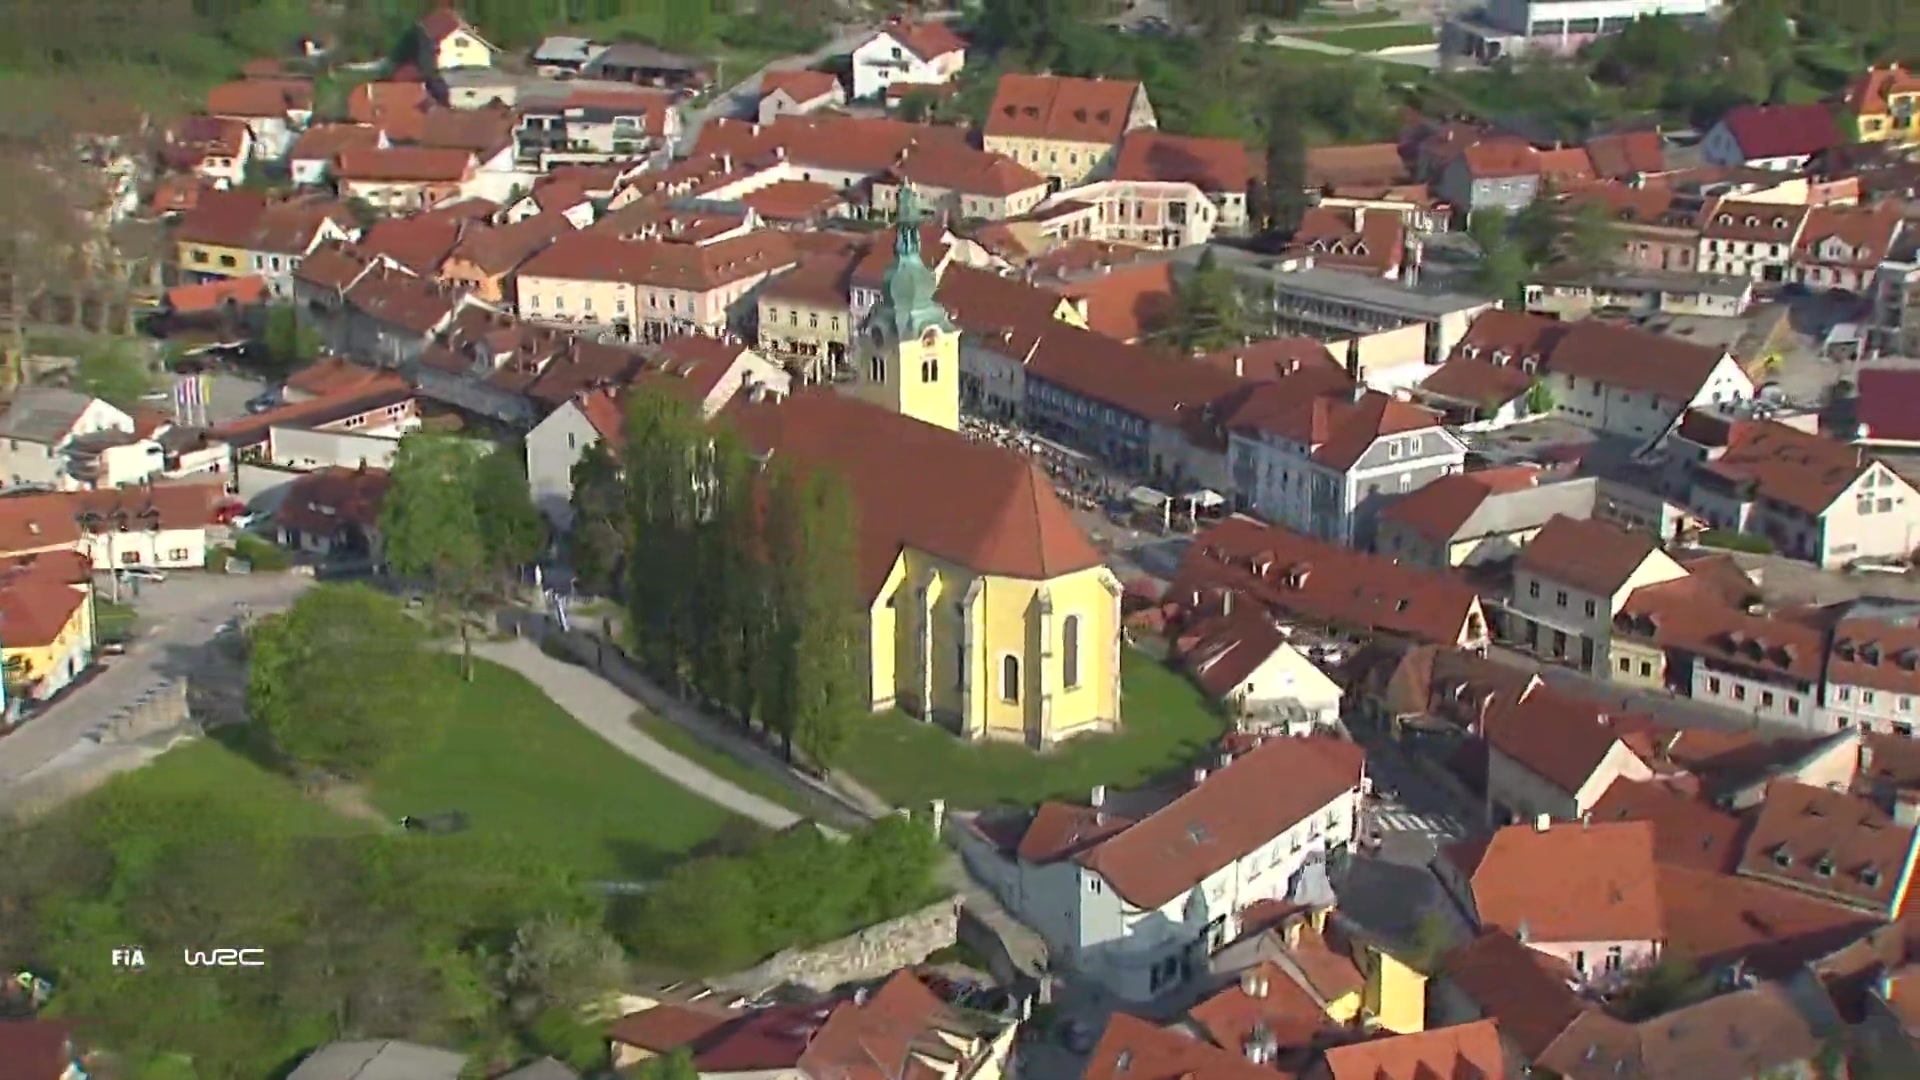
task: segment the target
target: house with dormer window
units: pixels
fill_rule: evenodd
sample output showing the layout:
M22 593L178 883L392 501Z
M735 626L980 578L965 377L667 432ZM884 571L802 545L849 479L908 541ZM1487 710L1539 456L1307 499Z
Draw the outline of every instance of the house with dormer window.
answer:
M1789 780L1777 780L1770 784L1737 863L1737 874L1886 919L1902 915L1920 837L1920 798L1909 792L1899 792L1885 805L1869 797Z
M1797 247L1811 211L1810 207L1722 198L1708 205L1701 217L1699 249L1695 263L1698 273L1750 278L1756 281L1779 283L1789 281Z
M853 100L877 99L891 88L903 85L939 86L950 82L966 65L966 42L944 23L934 22L916 23L894 18L851 52Z
M1794 251L1791 279L1813 291L1832 290L1863 292L1871 286L1876 269L1887 256L1904 229L1904 217L1897 206L1866 209L1847 207L1816 207L1811 210Z
M1323 906L1333 901L1326 866L1351 850L1356 837L1365 760L1356 744L1327 737L1274 737L1239 755L1225 754L1195 771L1185 791L1159 806L1094 788L1085 804L1050 802L1013 818L983 815L969 822L960 842L969 865L1019 918L1041 934L1057 969L1070 970L1129 1002L1153 1001L1208 973L1211 956L1243 935L1242 914L1277 900Z
M1843 607L1829 638L1822 689L1824 730L1856 729L1913 738L1920 725L1920 604L1866 596Z

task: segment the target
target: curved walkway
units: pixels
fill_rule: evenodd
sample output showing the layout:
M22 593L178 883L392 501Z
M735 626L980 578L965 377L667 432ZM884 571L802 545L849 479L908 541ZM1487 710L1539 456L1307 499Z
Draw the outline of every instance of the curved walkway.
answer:
M799 822L799 816L786 808L740 788L659 744L632 724L630 717L641 706L615 685L589 669L557 660L524 638L508 642L475 643L474 655L508 668L525 677L570 715L623 753L693 793L735 813L773 829L785 829Z

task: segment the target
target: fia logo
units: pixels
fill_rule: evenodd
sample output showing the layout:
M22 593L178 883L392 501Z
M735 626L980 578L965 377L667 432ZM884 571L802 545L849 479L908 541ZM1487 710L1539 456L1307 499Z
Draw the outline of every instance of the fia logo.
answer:
M143 951L140 947L124 947L112 949L112 966L116 968L143 968L146 964Z

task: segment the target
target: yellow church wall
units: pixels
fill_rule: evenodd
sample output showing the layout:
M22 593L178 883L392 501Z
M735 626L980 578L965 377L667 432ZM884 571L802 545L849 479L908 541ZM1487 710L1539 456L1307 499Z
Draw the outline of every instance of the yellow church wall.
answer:
M895 566L872 609L871 675L876 709L897 705L907 712L940 720L969 738L1050 743L1091 731L1110 730L1119 717L1119 584L1105 568L1091 568L1044 582L976 574L926 553L909 549ZM1067 619L1075 619L1077 678L1068 686ZM1015 662L1014 695L1007 694L1008 658Z
M868 402L949 430L960 430L960 414L958 384L960 364L959 333L934 331L918 339L899 343L897 349L890 344L876 344L871 338L865 339L858 369L864 376L855 393ZM876 383L870 376L876 351L886 358L885 379ZM930 372L925 364L929 359L935 363Z

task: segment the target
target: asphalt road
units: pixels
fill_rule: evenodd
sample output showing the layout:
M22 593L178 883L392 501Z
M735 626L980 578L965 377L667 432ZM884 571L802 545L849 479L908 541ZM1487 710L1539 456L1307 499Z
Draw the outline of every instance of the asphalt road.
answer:
M680 138L675 150L677 156L685 157L697 142L705 123L717 118L751 117L757 113L761 79L769 72L803 70L829 57L849 52L874 32L870 26L841 28L825 45L809 53L778 59L721 93L702 106L683 112Z
M290 575L217 575L182 571L171 573L165 582L145 586L133 602L139 614L136 638L125 655L106 659L103 672L0 740L0 787L20 780L80 743L88 730L111 719L143 695L192 672L199 652L243 603L257 613L285 608L314 579ZM110 594L103 584L99 594L104 599Z

